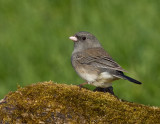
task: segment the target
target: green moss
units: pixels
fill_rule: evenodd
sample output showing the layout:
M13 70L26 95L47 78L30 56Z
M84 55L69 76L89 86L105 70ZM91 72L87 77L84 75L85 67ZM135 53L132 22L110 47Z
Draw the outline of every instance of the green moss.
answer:
M0 103L0 123L8 123L6 122L13 123L49 123L58 122L62 123L66 122L75 123L104 123L102 122L115 123L160 123L160 108L146 106L139 104L127 102L123 102L115 97L108 93L94 92L84 89L80 89L79 87L71 85L59 84L54 83L50 81L50 82L39 83L28 86L24 88L19 87L17 91L9 93Z

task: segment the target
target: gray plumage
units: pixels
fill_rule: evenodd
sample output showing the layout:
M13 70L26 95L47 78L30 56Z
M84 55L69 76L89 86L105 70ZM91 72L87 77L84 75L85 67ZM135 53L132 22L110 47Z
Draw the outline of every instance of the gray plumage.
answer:
M113 60L109 54L104 50L99 42L96 38L95 36L88 32L79 32L75 34L76 35L69 38L74 41L74 49L72 55L71 61L74 68L78 75L88 82L90 84L95 85L95 86L104 88L108 87L112 85L111 82L115 80L122 79L128 80L134 83L141 84L141 82L124 75L125 70L117 63Z

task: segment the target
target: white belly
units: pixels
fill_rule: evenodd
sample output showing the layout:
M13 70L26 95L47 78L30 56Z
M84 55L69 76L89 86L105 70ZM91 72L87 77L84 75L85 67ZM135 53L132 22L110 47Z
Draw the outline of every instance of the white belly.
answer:
M112 83L100 82L94 82L91 84L97 87L106 88L112 86Z
M115 81L115 77L111 74L107 72L103 72L98 76L97 80L101 81L99 82L104 82L109 83L113 81L114 79Z
M118 78L115 77L111 74L107 72L102 72L98 77L96 81L94 82L93 83L94 86L99 87L106 88L112 86L112 81L116 80Z
M94 74L82 73L79 75L89 83L87 84L89 84L93 85L97 87L106 88L112 86L112 81L116 80L117 78L114 77L114 76L107 72L103 72L99 75Z

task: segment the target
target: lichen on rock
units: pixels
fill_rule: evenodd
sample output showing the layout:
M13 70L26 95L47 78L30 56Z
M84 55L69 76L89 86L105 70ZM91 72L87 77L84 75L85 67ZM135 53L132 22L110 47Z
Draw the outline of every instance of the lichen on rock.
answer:
M50 81L51 82L46 82L34 84L23 88L18 88L16 92L11 92L7 95L0 102L0 123L56 123L54 122L61 123L81 123L79 124L88 123L96 123L94 124L101 123L160 123L160 108L156 107L151 107L139 104L127 102L122 101L113 96L108 93L97 92L93 92L86 89L81 89L78 87L73 85L59 84L54 83Z

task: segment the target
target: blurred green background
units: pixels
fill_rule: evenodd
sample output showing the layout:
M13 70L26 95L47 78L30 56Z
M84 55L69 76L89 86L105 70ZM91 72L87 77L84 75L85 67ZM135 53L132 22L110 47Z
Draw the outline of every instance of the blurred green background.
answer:
M129 72L128 75L142 82L144 85L136 85L124 80L117 80L113 85L115 93L118 97L130 101L150 105L160 106L160 60L160 1L156 0L133 0L135 1L126 0L51 0L0 0L0 98L3 98L5 94L11 91L15 91L17 89L17 85L24 86L39 82L52 80L53 82L72 84L79 84L84 82L74 71L71 65L70 59L73 48L73 42L67 38L79 31L87 31L93 33L100 41L103 46L120 65Z

